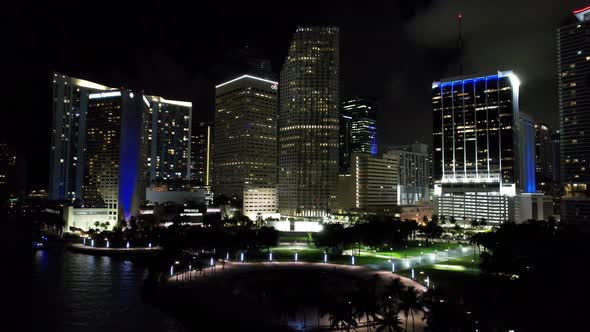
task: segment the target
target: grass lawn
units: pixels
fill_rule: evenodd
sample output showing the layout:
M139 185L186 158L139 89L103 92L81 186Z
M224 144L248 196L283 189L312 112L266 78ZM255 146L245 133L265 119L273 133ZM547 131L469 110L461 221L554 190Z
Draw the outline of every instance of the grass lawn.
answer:
M463 257L440 262L434 264L421 266L414 268L416 280L423 284L428 275L431 285L435 285L469 289L478 283L480 273L479 268L479 256L476 257L475 262L472 263L473 255ZM397 273L411 278L411 269L401 270Z

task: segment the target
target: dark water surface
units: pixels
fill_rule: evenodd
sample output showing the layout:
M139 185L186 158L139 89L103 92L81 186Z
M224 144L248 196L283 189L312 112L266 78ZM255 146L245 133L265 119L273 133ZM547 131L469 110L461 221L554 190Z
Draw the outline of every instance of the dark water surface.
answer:
M32 253L32 292L33 320L32 325L42 331L81 331L85 332L100 331L139 331L143 332L162 331L180 332L186 331L180 323L149 304L143 302L140 296L140 288L147 273L147 268L141 264L118 258L86 255L70 252L63 248L53 248Z

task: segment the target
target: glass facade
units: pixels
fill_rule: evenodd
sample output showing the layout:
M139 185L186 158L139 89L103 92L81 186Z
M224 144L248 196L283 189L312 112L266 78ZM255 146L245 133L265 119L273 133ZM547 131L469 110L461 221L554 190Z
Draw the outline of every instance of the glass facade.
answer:
M377 109L378 107L375 99L367 97L359 97L343 101L341 107L341 114L343 114L351 117L351 134L350 141L352 153L368 153L376 157L378 151L377 146Z
M534 190L534 133L532 129L532 123L521 120L518 105L519 80L510 70L491 75L450 79L433 83L432 88L433 116L433 179L437 213L449 217L454 216L457 220L466 219L483 218L495 224L513 218L513 211L510 207L511 198L521 191Z
M578 12L576 15L579 21L559 28L557 32L558 86L558 98L560 114L560 131L561 179L564 186L564 195L561 208L561 221L573 223L590 223L590 87L589 83L590 69L590 27L589 16L590 10Z
M328 216L335 203L339 165L339 114L340 90L339 29L334 27L299 27L295 32L280 75L279 159L279 212L285 215L318 218Z

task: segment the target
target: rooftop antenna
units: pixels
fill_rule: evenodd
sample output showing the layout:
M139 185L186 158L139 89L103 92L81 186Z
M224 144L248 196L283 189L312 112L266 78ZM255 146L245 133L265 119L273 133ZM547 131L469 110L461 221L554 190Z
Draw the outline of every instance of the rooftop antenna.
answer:
M459 64L459 75L463 75L463 46L462 31L462 27L463 13L459 12L457 16L458 30L458 44Z

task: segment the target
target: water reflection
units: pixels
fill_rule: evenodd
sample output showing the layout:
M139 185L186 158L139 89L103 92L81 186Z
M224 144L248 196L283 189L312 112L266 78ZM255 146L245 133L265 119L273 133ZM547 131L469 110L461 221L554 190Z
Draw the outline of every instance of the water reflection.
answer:
M43 331L119 331L123 330L148 332L153 331L185 331L179 323L148 304L143 303L140 297L139 289L147 272L146 268L128 261L108 257L84 255L68 252L62 248L36 251L33 256L32 279L33 308L35 317L33 325Z

